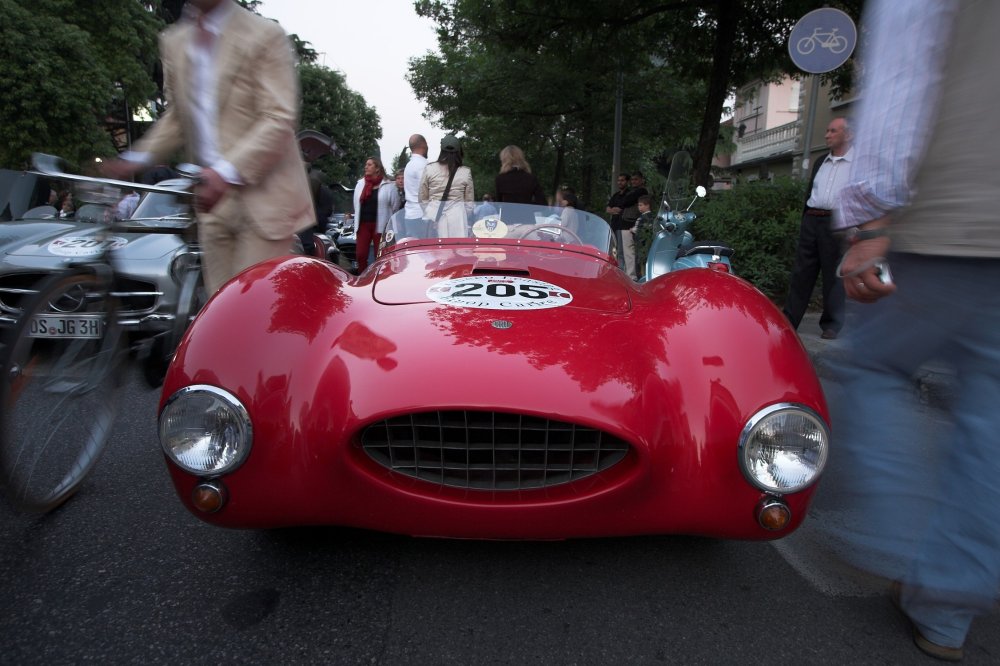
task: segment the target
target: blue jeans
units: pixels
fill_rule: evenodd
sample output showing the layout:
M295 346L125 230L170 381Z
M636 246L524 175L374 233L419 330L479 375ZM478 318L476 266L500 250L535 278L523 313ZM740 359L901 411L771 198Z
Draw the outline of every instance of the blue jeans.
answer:
M849 475L848 508L857 512L844 537L877 573L903 579L902 607L927 639L953 648L962 645L974 615L989 612L1000 588L1000 259L949 258L897 253L889 261L899 289L896 293L871 305L860 305L845 340L849 352L837 371L842 395L832 402L833 455ZM915 432L917 403L911 376L928 360L944 361L955 369L957 383L945 436L929 450L916 450L921 433Z

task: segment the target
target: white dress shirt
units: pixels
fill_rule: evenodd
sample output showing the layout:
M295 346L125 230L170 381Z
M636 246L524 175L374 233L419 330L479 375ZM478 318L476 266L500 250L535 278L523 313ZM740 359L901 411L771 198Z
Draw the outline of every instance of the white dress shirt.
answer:
M409 219L419 219L423 217L423 209L419 201L419 192L422 175L428 161L426 157L418 154L412 154L404 170L405 217Z
M846 187L841 191L832 229L852 227L880 218L910 201L913 176L926 148L932 123L938 106L942 101L938 93L957 6L957 0L894 0L869 3L866 16L869 36L865 59L873 65L866 68L862 88L863 92L854 143L856 153ZM918 48L901 48L901 40Z
M840 190L847 184L853 155L853 147L841 156L835 156L828 154L819 168L814 179L811 194L807 204L808 208L831 210L835 208Z

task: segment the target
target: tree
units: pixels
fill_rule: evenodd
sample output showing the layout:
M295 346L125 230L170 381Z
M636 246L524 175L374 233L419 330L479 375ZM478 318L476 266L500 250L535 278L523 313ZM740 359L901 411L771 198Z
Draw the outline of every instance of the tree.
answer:
M157 56L156 35L161 24L148 4L135 0L94 0L81 4L70 0L0 0L0 88L5 92L0 98L0 166L23 168L33 151L52 152L80 165L98 155L112 155L115 151L105 121L117 115L124 126L129 122L125 108L133 109L146 105L156 89L152 74Z
M654 157L697 135L696 114L703 84L679 80L670 56L649 31L621 28L614 33L606 27L616 20L614 6L594 0L547 2L511 0L502 5L478 0L460 0L454 3L418 2L418 11L438 22L440 55L428 55L411 62L409 79L418 97L425 101L439 126L466 134L467 154L471 154L477 180L477 191L490 188L498 166L496 154L505 144L521 145L547 190L554 193L563 183L574 187L585 204L601 209L610 189L615 98L619 69L625 72L624 104L628 122L623 138L623 163L629 171L638 168L649 171Z
M595 192L608 192L613 176L610 172L614 100L619 70L624 73L622 163L626 170L652 165L661 168L675 149L683 147L694 150L696 178L704 183L719 142L719 124L725 100L733 88L755 78L767 79L793 70L784 41L798 17L822 4L816 0L629 0L507 0L501 4L487 0L418 0L416 12L437 22L440 55L428 55L411 62L409 79L417 95L426 102L436 123L450 130L466 132L469 145L492 153L506 143L521 144L551 186L568 179L589 202ZM841 5L857 16L860 0L848 0ZM608 188L593 185L596 175Z
M332 138L345 153L339 158L325 157L318 160L315 166L323 171L330 181L348 185L361 175L366 158L378 152L378 141L382 135L379 117L376 110L367 104L362 96L348 87L344 75L325 67L301 62L298 67L302 94L301 127L316 130Z

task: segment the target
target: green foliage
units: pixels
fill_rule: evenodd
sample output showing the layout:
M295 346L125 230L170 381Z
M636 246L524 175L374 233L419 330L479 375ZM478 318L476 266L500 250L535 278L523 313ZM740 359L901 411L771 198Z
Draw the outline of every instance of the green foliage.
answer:
M804 182L789 178L780 178L772 182L758 181L741 184L729 191L712 191L708 198L695 204L698 216L692 231L696 239L721 241L734 248L735 254L731 260L735 273L753 284L761 291L773 299L783 298L787 292L788 280L794 259L800 221L803 208Z
M561 184L573 186L587 208L602 211L613 184L611 152L619 68L624 72L623 101L622 168L652 171L652 158L682 143L685 137L696 136L704 89L703 81L682 81L675 76L669 46L655 30L620 25L620 3L520 0L497 3L482 0L458 0L454 2L417 2L417 12L438 22L439 52L411 60L409 81L439 127L464 135L465 161L472 168L477 192L490 191L499 168L498 153L506 144L520 145L547 192L554 193Z
M302 96L301 127L316 130L332 138L345 153L340 159L330 156L319 159L314 165L324 173L329 182L340 183L352 187L355 181L362 173L364 163L367 157L378 154L378 140L382 135L379 116L375 109L367 104L362 96L348 87L344 75L336 71L314 64L302 63L298 66Z
M124 129L126 105L133 109L146 104L157 90L152 75L157 58L156 35L161 23L146 3L135 0L91 0L83 4L70 0L0 0L0 119L0 167L23 168L34 151L56 153L78 165L116 152L107 131L108 121L118 119Z
M498 150L510 143L521 145L547 192L564 183L574 186L588 208L601 211L613 186L614 115L619 70L624 74L620 169L659 173L675 149L692 150L699 182L706 180L713 154L733 150L728 136L719 137L719 120L728 92L756 78L770 79L785 71L796 72L788 56L787 37L795 22L808 11L830 3L819 0L698 0L679 2L648 0L416 0L416 12L438 24L438 53L411 60L409 81L439 127L465 135L466 161L473 169L477 192L492 188ZM836 4L858 18L861 0L841 0Z

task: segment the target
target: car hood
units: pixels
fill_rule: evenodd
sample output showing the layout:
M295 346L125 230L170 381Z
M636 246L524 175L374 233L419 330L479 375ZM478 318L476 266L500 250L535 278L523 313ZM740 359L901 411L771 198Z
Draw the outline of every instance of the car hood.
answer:
M55 221L24 221L20 222L8 222L0 224L0 248L40 238L47 237L72 229L74 225L70 223Z
M631 309L630 285L619 270L604 259L585 252L499 245L486 247L398 250L379 264L372 294L377 302L387 305L423 304L437 301L459 306L497 310L512 310L563 306L615 313L625 313ZM465 291L469 298L442 300L460 291ZM491 282L506 286L489 294Z
M101 226L86 224L76 225L36 223L39 228L26 236L19 236L20 244L11 244L7 249L7 254L16 257L60 258L93 257L100 253L102 247L107 247L127 255L130 260L151 260L160 258L177 249L179 242L173 234L118 232L111 232L104 240Z

